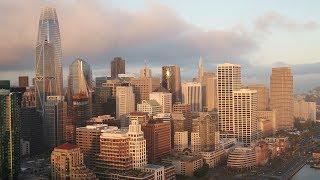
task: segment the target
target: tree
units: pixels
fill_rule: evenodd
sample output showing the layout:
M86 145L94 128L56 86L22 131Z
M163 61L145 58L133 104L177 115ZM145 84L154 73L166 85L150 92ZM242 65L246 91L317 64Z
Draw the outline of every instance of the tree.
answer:
M203 166L195 171L194 172L194 176L197 177L202 177L206 175L209 169L209 165L205 163Z

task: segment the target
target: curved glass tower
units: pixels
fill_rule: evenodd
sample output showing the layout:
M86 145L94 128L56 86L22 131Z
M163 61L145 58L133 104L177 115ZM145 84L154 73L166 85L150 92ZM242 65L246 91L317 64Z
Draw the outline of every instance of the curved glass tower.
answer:
M68 84L69 94L71 98L75 95L80 94L85 94L88 98L90 94L90 92L92 89L92 81L93 83L92 77L92 73L90 65L85 61L81 59L77 58L69 67L69 75Z

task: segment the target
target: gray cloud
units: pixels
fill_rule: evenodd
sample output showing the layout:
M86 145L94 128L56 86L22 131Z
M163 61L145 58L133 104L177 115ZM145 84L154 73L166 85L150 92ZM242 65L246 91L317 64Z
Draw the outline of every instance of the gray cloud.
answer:
M318 23L313 21L303 22L298 22L280 14L280 13L273 11L266 13L262 16L257 19L254 23L257 30L261 31L268 32L273 28L277 28L284 29L289 31L304 30L314 30L319 28L319 24Z

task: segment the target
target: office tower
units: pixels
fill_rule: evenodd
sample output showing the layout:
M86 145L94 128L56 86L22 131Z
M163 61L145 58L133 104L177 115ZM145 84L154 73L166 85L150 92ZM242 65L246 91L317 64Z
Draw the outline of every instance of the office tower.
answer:
M40 115L35 106L28 106L26 107L21 107L21 138L24 140L29 141L30 145L30 154L32 155L36 155L41 153L43 149L42 150L43 144L43 131L42 133L43 128L42 124L42 120L40 117Z
M47 96L57 95L58 94L57 89L58 82L57 81L58 74L56 72L56 68L51 66L55 64L55 50L53 45L47 40L46 40L42 43L38 43L37 47L36 48L36 54L35 75L35 81L36 101L36 105L39 111L43 113L44 115L44 109L45 103Z
M152 91L155 91L160 88L160 82L161 82L159 77L152 77Z
M176 103L173 105L173 109L172 120L173 118L175 128L179 126L178 124L181 124L182 128L183 126L183 131L188 131L188 135L190 136L190 132L192 131L192 118L191 105L187 104ZM184 118L177 118L182 115L182 116ZM176 130L180 129L178 128L179 129L174 129ZM184 121L181 121L182 119ZM181 122L179 123L180 120ZM173 115L174 114L176 115Z
M107 79L107 77L103 76L101 77L96 77L95 80L95 87L102 87L102 84L105 83L106 83Z
M198 121L193 123L193 132L197 132L199 133L200 145L202 151L210 151L215 150L219 142L218 120L218 115L215 113L203 112L199 112L198 117L193 121Z
M0 137L0 144L1 142L0 151L0 177L4 179L17 179L20 171L20 128L21 130L20 119L21 93L17 92L11 92L8 90L0 89L0 132L1 130Z
M92 112L92 116L99 116L107 114L109 114L107 110L109 109L107 108L108 102L108 98L112 97L111 96L111 92L109 88L105 87L96 87L92 95L92 102L93 108L92 106L93 111Z
M205 71L204 73L203 61L202 57L199 58L198 67L198 74L197 79L200 84L201 82L202 84L204 75Z
M119 74L125 74L125 60L124 60L120 57L115 57L111 62L111 78L117 78Z
M163 88L160 88L154 92L150 93L149 98L150 100L154 100L158 102L160 105L162 109L162 113L171 113L172 111L172 94L167 91L167 90Z
M130 138L129 145L130 156L131 154L132 160L133 168L137 168L142 167L147 164L146 145L146 140L144 137L143 131L141 129L141 125L138 120L131 120L131 124L129 126L128 135Z
M135 95L135 103L139 103L144 100L149 100L149 95L152 91L152 79L150 78L131 78L129 82L130 82L133 88L133 91Z
M116 91L116 117L118 118L123 115L125 115L131 112L135 111L135 95L134 95L132 86L117 86Z
M27 76L19 76L18 80L19 82L19 87L28 87L29 85L29 77Z
M144 100L139 104L137 104L137 111L142 112L147 112L150 117L154 116L162 112L162 110L160 105L157 101L153 100Z
M249 85L245 88L249 89L258 91L257 92L258 109L260 111L265 111L269 109L269 90L265 85L261 84L251 84L253 85Z
M164 157L170 155L171 149L171 126L170 122L165 122L161 121L151 120L146 124L142 126L143 131L145 139L146 139L147 157L149 163L160 161Z
M69 67L68 87L68 91L69 101L72 100L72 97L77 94L81 93L86 95L86 96L90 98L93 90L93 86L92 71L90 65L85 61L81 59L77 58Z
M232 95L233 91L239 90L241 87L241 66L236 64L232 64L227 63L223 64L219 64L217 68L217 84L218 104L219 126L220 132L223 138L224 137L234 137L235 133L233 117L233 97Z
M76 129L76 143L79 148L84 155L84 161L87 166L93 170L95 166L95 164L98 160L99 155L100 151L100 136L103 132L104 130L108 130L108 129L108 125L100 124L102 125L88 125L84 127L80 127ZM117 129L116 127L111 127L110 129L112 128Z
M279 67L275 68L272 68L272 73L270 77L270 106L272 110L276 110L276 130L287 129L292 129L294 121L293 114L294 105L293 100L293 78L290 67Z
M35 89L33 88L27 88L25 93L24 91L22 98L22 102L21 106L24 107L35 107L36 105L36 98Z
M181 84L180 69L181 68L176 65L173 65L169 66L163 66L162 69L162 81L161 86L168 90L171 94L172 92L172 102L181 102Z
M74 122L75 127L81 127L86 126L87 122L91 117L91 115L89 101L88 97L84 94L80 93L81 94L74 95L72 101L71 112L71 116Z
M140 78L152 78L152 73L151 69L146 66L144 68L140 70Z
M54 147L58 146L64 142L64 131L66 126L67 110L67 104L64 100L64 96L47 96L47 100L45 103L45 114L43 124L43 136L45 144L46 147L50 149L54 148Z
M294 103L294 117L299 119L305 121L311 120L309 121L315 121L316 119L316 106L317 106L315 102L307 102L304 100L295 100Z
M62 54L60 34L59 24L56 11L53 7L44 7L41 12L39 23L38 32L37 44L36 57L36 62L41 62L36 64L36 73L35 78L36 82L41 82L39 78L44 75L44 79L51 77L54 78L54 84L55 90L52 91L56 93L51 95L63 95L63 83L62 60ZM37 74L39 73L38 69L42 69L37 65L44 65L43 73ZM46 47L47 42L52 47ZM51 69L55 73L53 74L49 73ZM44 91L39 91L42 92Z
M209 111L213 111L215 108L216 110L218 105L217 100L217 78L215 73L205 72L202 79L202 90L203 99L202 103L203 103L204 110Z
M244 89L239 89L241 90L233 91L233 108L234 118L235 130L238 140L244 143L245 146L250 146L252 142L256 141L258 138L258 126L257 105L257 92L256 90Z
M182 103L191 105L191 110L195 112L201 112L203 104L202 103L202 87L201 83L193 82L182 83Z
M136 111L137 112L133 112L129 113L127 117L128 117L130 122L135 120L139 122L140 125L147 123L149 121L149 117L148 113L144 112L140 112Z
M174 150L178 152L183 152L187 147L188 149L188 131L182 131L180 132L175 132L174 135Z
M93 180L97 179L95 175L91 170L86 167L84 163L83 154L80 150L80 148L75 145L67 143L66 143L56 147L55 147L51 154L51 178L55 180L62 179L71 179L69 180L76 179L84 179Z
M10 88L10 80L0 80L0 89L5 89L9 90Z
M102 176L105 176L104 172L105 174L106 169L110 170L125 171L132 169L133 165L132 164L132 157L129 148L130 137L128 135L126 131L119 130L117 131L106 131L101 134L100 139L100 148L99 161L98 161L96 166L97 166L99 172L96 174L102 174Z

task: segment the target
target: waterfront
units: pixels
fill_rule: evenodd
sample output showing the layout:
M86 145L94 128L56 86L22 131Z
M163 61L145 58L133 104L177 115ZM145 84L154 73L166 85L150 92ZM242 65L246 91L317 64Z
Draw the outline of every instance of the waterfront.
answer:
M292 178L292 180L315 180L319 179L320 173L320 169L311 168L310 166L306 164L306 165L297 172Z

